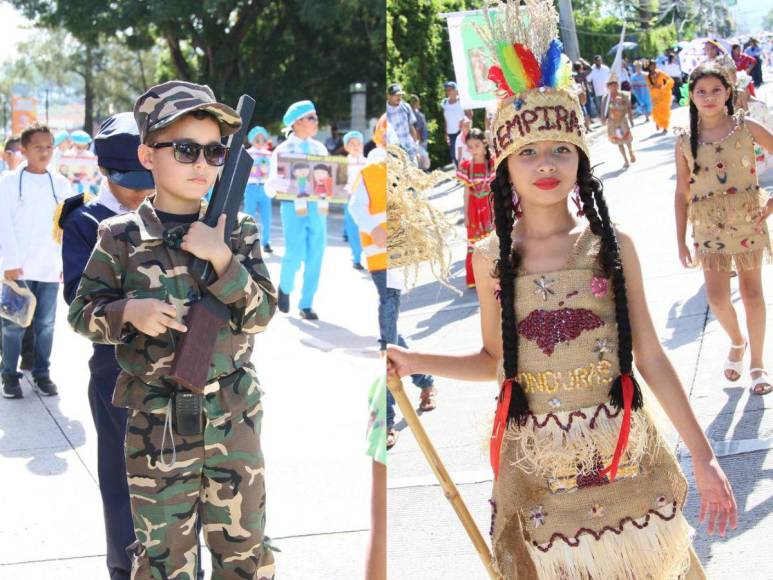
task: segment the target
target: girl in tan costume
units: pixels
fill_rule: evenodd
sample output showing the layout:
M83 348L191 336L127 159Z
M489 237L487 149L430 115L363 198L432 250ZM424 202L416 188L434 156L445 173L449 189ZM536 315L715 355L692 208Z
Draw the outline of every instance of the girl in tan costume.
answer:
M633 114L630 97L630 93L618 90L619 86L617 75L613 72L607 82L608 93L604 98L602 106L606 111L606 123L608 139L612 143L617 145L624 160L624 168L629 168L629 161L624 148L627 146L631 162L636 162L636 157L632 148L632 138L631 128L633 124Z
M696 68L690 75L690 131L679 130L675 154L677 170L675 209L680 260L686 268L698 264L703 268L709 305L731 341L730 355L724 366L725 377L731 381L738 381L743 372L743 359L747 346L731 301L730 276L734 270L738 272L740 292L747 318L748 345L751 351L751 391L761 396L773 390L763 364L765 321L765 305L762 287L761 265L771 257L769 232L765 221L773 209L773 203L758 186L754 148L755 141L768 151L773 150L773 137L766 127L746 117L743 111L733 114L733 89L726 70L712 62ZM694 239L692 251L685 242L687 221L691 224Z
M497 232L480 243L473 259L480 305L483 347L469 355L436 355L389 347L388 371L401 375L423 371L462 380L498 380L501 387L491 441L491 461L495 476L492 504L492 544L496 568L505 579L699 579L705 577L691 546L692 531L682 512L688 485L646 411L633 371L633 360L682 436L693 457L696 485L702 501L701 520L709 513L709 532L735 526L736 510L731 488L691 410L686 395L660 345L647 310L639 265L631 239L613 229L600 183L592 174L577 99L561 81L543 73L552 67L545 57L555 52L558 18L550 0L529 1L523 6L511 1L502 10L508 17L505 30L501 18L493 25L492 40L513 43L522 62L532 61L522 47L527 46L544 75L524 91L512 88L519 75L499 69L512 65L507 53L488 75L498 80L503 99L491 129L497 174L491 186ZM586 222L577 220L566 203L573 189ZM548 30L536 35L523 22L537 23Z

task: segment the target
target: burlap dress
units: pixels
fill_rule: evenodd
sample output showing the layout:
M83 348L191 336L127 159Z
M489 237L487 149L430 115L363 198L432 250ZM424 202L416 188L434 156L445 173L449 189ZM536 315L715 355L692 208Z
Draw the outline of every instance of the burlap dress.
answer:
M587 228L578 238L564 269L546 274L519 274L516 283L516 314L519 336L519 380L527 394L531 412L524 427L509 426L502 444L499 475L493 487L491 537L496 566L506 580L560 579L577 580L654 579L706 578L690 544L693 532L682 513L688 486L671 451L667 448L646 411L633 412L629 442L614 483L598 471L611 462L623 414L607 403L610 384L619 375L615 310L611 287L598 266L599 239ZM497 235L480 242L477 249L493 261L499 256Z
M763 261L769 262L771 256L769 231L765 222L758 226L753 221L767 202L767 196L759 187L756 168L753 138L746 125L743 110L734 115L735 127L724 139L711 143L699 143L698 148L698 161L700 168L697 175L692 172L694 164L690 146L690 134L684 130L678 131L681 147L690 168L690 183L688 217L692 228L696 260L706 270L718 271L747 270L760 267Z
M628 111L630 107L630 93L619 91L614 99L609 95L604 98L609 99L608 111L607 128L608 139L611 143L619 145L630 143L632 142L632 138L630 126L628 122Z

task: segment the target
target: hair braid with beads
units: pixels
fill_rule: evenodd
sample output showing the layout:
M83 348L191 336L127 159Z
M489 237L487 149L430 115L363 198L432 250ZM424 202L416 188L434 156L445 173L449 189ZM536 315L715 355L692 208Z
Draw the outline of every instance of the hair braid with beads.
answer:
M494 208L495 227L499 242L499 258L495 263L494 276L500 280L501 328L503 344L503 363L505 379L512 379L512 392L507 418L520 422L528 415L529 408L525 393L518 380L518 338L515 308L515 285L517 272L522 258L512 244L512 233L515 220L515 209L507 164L503 163L499 167L495 177L491 184L491 195Z
M503 361L505 378L513 381L512 396L508 415L509 419L521 422L529 413L528 403L523 388L517 380L518 366L518 336L515 309L515 280L521 257L512 242L512 233L515 220L512 189L507 164L502 162L491 185L496 231L499 241L499 259L495 262L494 276L499 279L502 316ZM632 409L639 409L643 405L641 390L633 377L632 368L633 358L631 329L624 275L618 240L610 219L601 181L593 175L588 156L579 150L579 159L577 175L578 192L592 232L601 239L600 259L605 275L611 279L614 298L618 336L618 353L620 372L631 376L634 386ZM619 408L623 407L622 378L617 376L610 389L610 403Z

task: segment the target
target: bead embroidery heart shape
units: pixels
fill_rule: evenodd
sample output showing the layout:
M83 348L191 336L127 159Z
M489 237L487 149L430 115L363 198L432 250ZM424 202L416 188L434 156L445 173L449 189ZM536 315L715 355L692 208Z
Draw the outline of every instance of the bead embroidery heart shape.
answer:
M527 339L536 342L541 351L548 356L552 355L558 343L569 342L577 338L582 332L598 328L606 324L603 320L591 311L587 309L563 308L559 310L534 310L518 324L518 332Z

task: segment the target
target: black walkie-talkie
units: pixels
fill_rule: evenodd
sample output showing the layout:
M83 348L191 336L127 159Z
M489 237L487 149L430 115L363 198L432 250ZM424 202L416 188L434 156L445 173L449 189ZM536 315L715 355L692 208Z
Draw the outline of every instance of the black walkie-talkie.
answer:
M203 429L202 406L202 396L192 392L180 390L173 393L173 426L176 433L183 436L189 436L201 434Z

